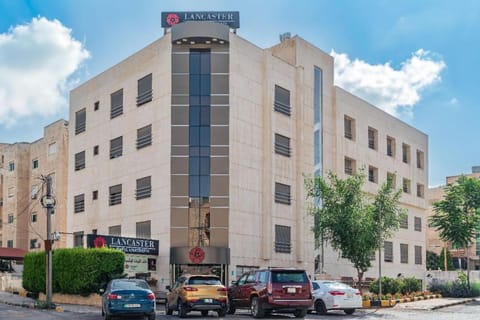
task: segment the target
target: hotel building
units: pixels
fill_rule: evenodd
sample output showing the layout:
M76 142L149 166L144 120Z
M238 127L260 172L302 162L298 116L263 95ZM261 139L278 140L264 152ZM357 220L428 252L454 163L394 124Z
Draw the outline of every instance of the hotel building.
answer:
M422 278L425 264L424 187L427 183L427 136L406 124L334 85L332 57L301 38L284 36L279 44L265 50L237 35L228 25L207 21L182 21L176 13L162 16L173 24L161 38L71 91L70 108L67 218L68 246L85 246L85 239L115 240L154 239L159 253L148 255L148 269L159 282L159 287L169 284L183 272L216 272L226 282L236 278L245 270L262 267L303 267L312 275L321 271L333 277L357 276L349 264L325 246L316 248L312 231L313 217L308 214L303 175L323 175L330 170L345 175L365 166L368 175L367 191L374 193L389 174L397 173L397 187L405 189L401 204L409 210L408 218L394 238L385 243L384 275L394 276L400 272Z

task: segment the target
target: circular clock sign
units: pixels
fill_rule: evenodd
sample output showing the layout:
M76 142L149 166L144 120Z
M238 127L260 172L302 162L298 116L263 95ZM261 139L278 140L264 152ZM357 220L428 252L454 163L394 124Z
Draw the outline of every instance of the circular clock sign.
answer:
M193 247L189 252L189 258L191 262L196 263L200 263L204 260L205 256L205 254L204 250L198 247Z

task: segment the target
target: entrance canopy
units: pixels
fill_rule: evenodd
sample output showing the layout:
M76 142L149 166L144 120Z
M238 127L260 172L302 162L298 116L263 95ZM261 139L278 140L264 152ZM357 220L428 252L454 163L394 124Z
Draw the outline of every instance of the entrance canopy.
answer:
M26 251L21 249L16 248L12 248L0 247L0 259L7 260L15 260L19 261L23 260L24 256L26 253Z

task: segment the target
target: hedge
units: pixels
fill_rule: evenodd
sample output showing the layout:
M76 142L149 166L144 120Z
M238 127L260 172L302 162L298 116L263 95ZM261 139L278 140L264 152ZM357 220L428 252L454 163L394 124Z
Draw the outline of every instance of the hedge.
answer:
M413 277L411 278L396 278L382 277L382 294L392 294L400 293L404 294L412 292L421 291L421 280ZM377 279L371 283L369 289L370 292L378 294L379 292L379 283Z
M100 289L105 287L109 280L116 278L122 277L124 269L125 257L124 253L118 250L105 248L94 249L74 248L67 249L58 249L52 251L52 289L53 293L57 293L87 295L91 293L98 293ZM46 257L45 252L26 253L24 260L23 285L25 290L36 293L41 292L45 292L45 263Z

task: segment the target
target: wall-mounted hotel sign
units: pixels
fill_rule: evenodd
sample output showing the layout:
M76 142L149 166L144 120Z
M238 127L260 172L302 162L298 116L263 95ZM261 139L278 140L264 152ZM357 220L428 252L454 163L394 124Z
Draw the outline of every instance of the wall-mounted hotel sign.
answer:
M237 10L232 12L162 12L162 28L169 28L176 24L188 21L207 21L225 24L229 26L231 29L235 29L239 28L239 13Z
M111 248L118 249L128 254L158 255L159 249L159 241L150 239L130 238L115 236L104 235L88 234L87 237L87 247L92 248L97 248L106 247Z

